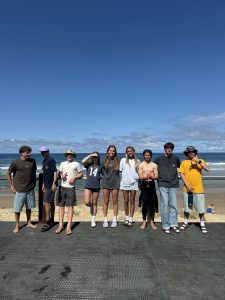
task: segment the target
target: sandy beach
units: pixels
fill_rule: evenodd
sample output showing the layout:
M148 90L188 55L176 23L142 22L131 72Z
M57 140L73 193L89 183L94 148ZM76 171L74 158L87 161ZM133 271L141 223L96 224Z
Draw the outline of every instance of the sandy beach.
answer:
M206 213L206 222L225 222L225 187L222 181L219 186L208 183L206 190L206 207L212 203L214 204L215 214L210 214ZM0 195L0 221L14 221L13 203L14 195L7 191L3 192L1 190ZM74 215L73 222L78 221L89 222L91 218L90 209L84 205L83 194L83 190L77 190L77 205L74 209ZM183 222L183 205L182 188L180 187L177 191L177 196L179 215L178 221ZM103 218L103 213L102 209L103 205L103 196L101 191L98 203L98 210L96 220L102 222ZM120 190L119 197L119 206L118 221L124 221L123 198L122 193ZM138 201L139 191L136 197L136 207L134 217L134 221L140 222L142 219L141 208L138 207ZM38 221L38 201L36 208L32 210L32 221ZM191 222L199 222L199 218L197 213L193 212L190 219ZM110 221L112 218L112 201L110 201L109 211L108 218ZM160 212L154 217L156 222L161 222ZM21 214L21 221L26 221L25 209ZM58 207L56 207L55 221L58 221ZM159 196L158 190L157 192L158 196ZM65 218L66 221L66 215Z

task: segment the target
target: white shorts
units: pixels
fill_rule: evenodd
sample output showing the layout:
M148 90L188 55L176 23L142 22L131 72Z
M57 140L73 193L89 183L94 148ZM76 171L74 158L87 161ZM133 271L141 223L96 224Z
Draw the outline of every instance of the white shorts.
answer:
M136 180L134 183L127 185L129 184L123 184L121 181L120 189L122 190L129 191L133 191L133 190L137 191L139 190L138 186L138 182Z
M205 196L202 192L201 194L194 193L193 196L193 206L195 209L197 213L201 214L205 213ZM191 213L192 211L188 206L188 194L187 192L183 192L184 200L184 211L188 213Z

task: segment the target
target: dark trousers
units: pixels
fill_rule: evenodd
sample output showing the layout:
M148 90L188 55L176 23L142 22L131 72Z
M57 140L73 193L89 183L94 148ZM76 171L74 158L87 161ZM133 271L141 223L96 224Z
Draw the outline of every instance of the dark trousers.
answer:
M141 190L141 195L140 195L142 203L142 210L143 220L146 221L148 211L150 213L150 217L153 221L155 212L158 210L158 201L156 192L155 185L154 181L148 181L150 182L144 181L142 181Z

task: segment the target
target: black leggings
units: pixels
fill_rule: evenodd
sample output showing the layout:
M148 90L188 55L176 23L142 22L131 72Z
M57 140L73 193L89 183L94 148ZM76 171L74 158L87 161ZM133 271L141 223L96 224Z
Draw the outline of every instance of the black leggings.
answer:
M150 217L153 221L154 220L154 216L156 209L155 205L157 201L157 196L155 188L155 184L154 181L148 181L150 182L143 181L142 184L141 191L142 209L143 220L146 221L147 214L149 211L150 215Z

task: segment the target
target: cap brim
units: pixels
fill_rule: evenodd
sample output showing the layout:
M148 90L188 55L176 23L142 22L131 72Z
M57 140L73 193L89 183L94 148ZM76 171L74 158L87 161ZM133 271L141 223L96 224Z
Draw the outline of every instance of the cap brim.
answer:
M76 157L76 154L74 153L75 154L71 153L65 153L64 155L66 158L68 154L73 155L71 156Z

